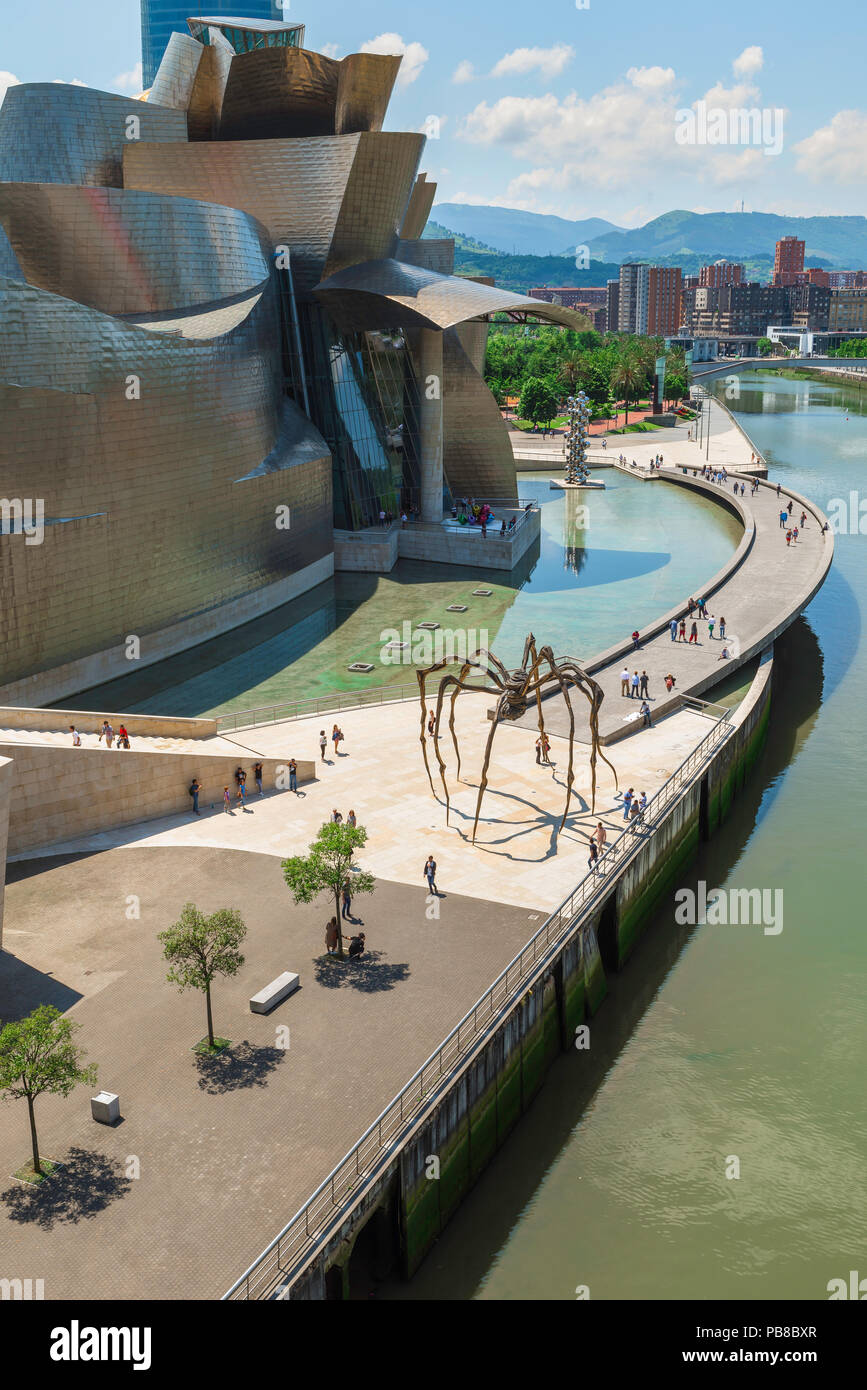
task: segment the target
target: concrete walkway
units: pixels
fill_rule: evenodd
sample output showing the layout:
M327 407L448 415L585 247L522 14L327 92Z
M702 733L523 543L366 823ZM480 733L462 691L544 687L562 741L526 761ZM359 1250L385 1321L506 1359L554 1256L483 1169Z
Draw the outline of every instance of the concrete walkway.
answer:
M648 674L649 702L653 719L674 708L680 695L699 695L766 648L805 608L826 577L833 555L833 533L822 533L825 516L812 502L784 491L778 499L775 484L760 481L755 497L751 496L752 479L738 475L745 487L744 498L734 496L734 474L721 486L679 471L666 462L659 476L665 486L686 486L715 498L741 516L745 537L724 570L662 617L640 634L637 650L630 639L629 614L624 614L624 640L587 664L605 697L598 724L604 743L616 741L639 728L638 700L622 696L621 675L624 670ZM688 598L705 598L715 622L712 638L707 621L697 619L698 641L689 644L691 621L687 616L686 641L671 641L670 620L686 617ZM545 701L545 722L550 731L561 736L568 734L568 716L560 697ZM792 497L792 526L799 526L799 540L787 546L778 515ZM577 736L587 740L586 703L579 695L576 700ZM520 722L527 728L537 724L535 710L529 711ZM673 692L666 691L665 676L675 676ZM726 639L719 637L719 623L726 619ZM806 526L800 528L801 511L807 511Z

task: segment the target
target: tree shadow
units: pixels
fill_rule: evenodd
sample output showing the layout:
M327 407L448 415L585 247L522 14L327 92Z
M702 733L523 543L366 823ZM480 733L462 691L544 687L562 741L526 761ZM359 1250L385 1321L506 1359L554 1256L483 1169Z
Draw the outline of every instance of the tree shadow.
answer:
M390 990L408 978L411 969L407 963L385 963L383 952L367 950L361 959L351 960L347 957L342 961L337 957L327 955L315 958L313 963L316 982L330 989L345 987L368 993L380 992Z
M82 1220L93 1218L112 1202L128 1194L133 1181L124 1174L120 1162L96 1151L72 1147L63 1161L63 1165L39 1186L16 1186L5 1191L0 1198L6 1206L9 1219L19 1223L31 1223L49 1231L58 1223L75 1224Z
M243 1089L266 1085L273 1071L286 1055L286 1050L275 1046L255 1046L245 1039L242 1043L215 1054L196 1054L199 1089L214 1096Z

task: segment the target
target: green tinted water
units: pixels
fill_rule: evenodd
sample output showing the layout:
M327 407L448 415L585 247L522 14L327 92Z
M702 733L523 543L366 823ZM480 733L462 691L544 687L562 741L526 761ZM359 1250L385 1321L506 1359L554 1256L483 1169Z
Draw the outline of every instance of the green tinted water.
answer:
M594 1299L827 1299L827 1282L856 1268L867 1277L867 1199L864 1061L867 1038L867 931L864 910L865 699L867 655L860 639L867 580L867 537L858 533L838 536L833 572L805 616L777 646L772 720L767 747L724 829L704 850L685 886L784 889L784 926L779 936L765 935L760 927L677 926L672 905L660 912L592 1025L590 1053L570 1053L557 1062L537 1100L409 1286L388 1285L379 1296L416 1298L571 1299L581 1283ZM866 485L867 392L763 375L743 379L738 409L750 434L771 462L771 475L829 509ZM740 1178L726 1179L732 1157L740 1162Z
M586 657L649 621L715 573L731 555L740 537L739 523L713 503L659 483L640 483L611 468L604 472L607 490L577 495L550 490L547 477L520 475L519 495L539 498L542 517L541 541L513 573L401 561L389 575L341 574L291 604L195 649L57 703L69 708L185 715L211 714L414 680L412 666L382 663L382 651L389 629L403 636L404 626L431 620L450 630L466 627L469 645L487 645L509 665L518 661L528 631L561 654ZM355 675L346 668L358 660L375 666L370 675ZM492 589L490 598L472 596L478 586ZM451 604L467 605L466 614L448 613Z

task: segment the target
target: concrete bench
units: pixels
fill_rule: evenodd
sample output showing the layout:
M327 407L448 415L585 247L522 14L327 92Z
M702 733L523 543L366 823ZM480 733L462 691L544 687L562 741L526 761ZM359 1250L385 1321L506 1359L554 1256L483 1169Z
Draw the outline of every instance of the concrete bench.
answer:
M250 999L249 1004L251 1012L258 1013L267 1013L299 987L300 982L298 973L285 971Z

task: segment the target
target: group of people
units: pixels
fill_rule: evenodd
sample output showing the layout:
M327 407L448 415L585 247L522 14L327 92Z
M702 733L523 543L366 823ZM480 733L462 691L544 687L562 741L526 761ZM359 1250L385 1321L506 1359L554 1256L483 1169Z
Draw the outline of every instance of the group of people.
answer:
M331 736L335 757L339 756L339 744L344 741L344 736L339 726L335 723L332 730ZM319 741L321 760L326 761L325 755L328 741L325 730L320 730Z
M333 916L326 925L325 941L327 954L332 955L337 953L339 944L339 934L337 918ZM360 932L350 937L348 952L349 959L354 960L359 958L364 954L366 937L364 932ZM343 912L341 916L349 916L348 912ZM348 882L344 889L344 893L348 887Z
M110 722L106 719L98 736L98 742L105 740L106 747L111 748L116 742L116 748L130 750L130 741L128 732L125 725L121 723L116 734ZM70 724L69 729L74 747L82 747L81 733L74 724Z
M805 528L807 521L807 512L803 508L800 515L800 526L790 527L794 505L790 498L786 507L782 508L779 514L779 527L784 530L787 548L797 542L801 530ZM778 497L780 492L778 484Z
M337 824L344 824L344 819L341 812L337 808L333 808L331 816L331 822ZM347 815L345 823L350 827L355 828L357 824L357 820L354 810L350 809Z

